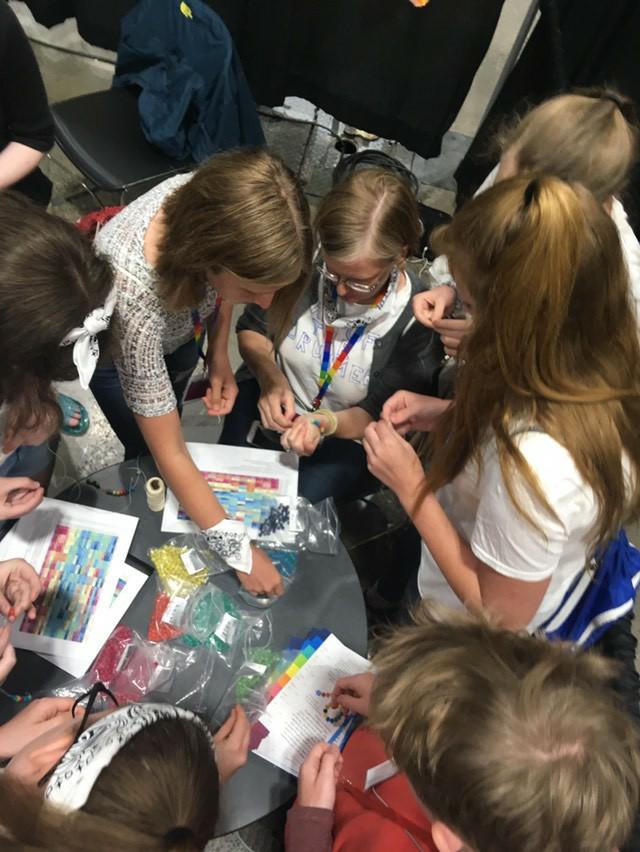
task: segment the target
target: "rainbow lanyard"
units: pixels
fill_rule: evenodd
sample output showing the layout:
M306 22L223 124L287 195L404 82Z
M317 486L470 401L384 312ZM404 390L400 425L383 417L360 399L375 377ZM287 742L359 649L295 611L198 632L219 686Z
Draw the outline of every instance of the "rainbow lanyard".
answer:
M199 351L200 357L205 360L205 354L202 347L201 341L204 334L204 328L198 309L194 308L191 313L194 332L194 338ZM216 299L212 313L210 318L213 323L216 319L221 305L222 299L219 295Z
M340 352L329 367L334 330L330 325L326 327L323 353L319 378L319 390L311 405L313 411L318 409L335 376L346 360L351 351L362 336L367 327L367 323L358 323L354 329ZM377 294L370 307L380 306L381 302L386 298L387 293L386 289Z

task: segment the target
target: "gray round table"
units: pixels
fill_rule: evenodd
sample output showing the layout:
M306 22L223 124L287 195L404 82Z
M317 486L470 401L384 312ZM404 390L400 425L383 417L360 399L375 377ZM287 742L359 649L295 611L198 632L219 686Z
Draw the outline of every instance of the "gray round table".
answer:
M304 636L313 628L327 628L354 651L366 656L367 626L364 602L356 572L343 544L335 557L306 553L300 554L295 580L284 597L266 611L271 614L274 648L283 647L291 636ZM129 555L131 564L151 574L152 568L148 555L148 548L161 544L172 535L160 532L162 513L152 513L147 506L142 476L131 496L124 497L110 496L103 489L127 488L136 477L137 466L148 476L157 474L153 460L146 456L139 463L127 462L110 467L89 478L100 483L100 490L83 482L64 491L59 497L69 501L136 516L140 519ZM295 778L250 753L248 762L223 789L216 835L222 835L246 826L288 802L295 794ZM18 663L5 685L6 690L18 693L29 691L35 693L46 692L68 681L70 676L40 657L28 651L17 651ZM155 581L149 579L122 621L145 637L157 590ZM234 674L217 668L207 695L215 709ZM232 596L239 586L234 575L224 574L214 581ZM5 705L3 716L12 715L18 707ZM265 610L255 609L258 614Z

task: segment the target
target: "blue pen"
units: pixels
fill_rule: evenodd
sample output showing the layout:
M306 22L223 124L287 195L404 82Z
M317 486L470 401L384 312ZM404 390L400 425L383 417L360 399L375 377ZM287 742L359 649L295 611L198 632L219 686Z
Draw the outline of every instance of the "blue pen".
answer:
M342 739L339 747L342 749L346 744L348 738L348 734L350 734L356 720L356 714L347 714L339 727L335 731L331 737L327 742L330 744L336 743L340 739L342 734Z
M341 742L339 746L340 751L343 751L347 744L352 734L358 723L357 715L353 715L347 727L344 732Z

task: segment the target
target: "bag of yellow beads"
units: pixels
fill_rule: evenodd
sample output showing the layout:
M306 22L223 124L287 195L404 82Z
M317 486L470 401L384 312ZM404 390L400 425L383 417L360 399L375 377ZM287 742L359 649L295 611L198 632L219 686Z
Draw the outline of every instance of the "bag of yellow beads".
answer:
M196 535L185 535L171 540L160 547L149 549L149 556L157 572L158 593L148 628L148 638L153 641L163 641L175 638L183 633L183 621L189 599L210 576L227 571L228 567L218 556L201 542Z

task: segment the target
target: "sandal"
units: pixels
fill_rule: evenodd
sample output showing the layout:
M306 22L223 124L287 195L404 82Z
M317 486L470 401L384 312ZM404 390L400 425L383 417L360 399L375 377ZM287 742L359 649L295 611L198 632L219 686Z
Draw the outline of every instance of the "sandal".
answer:
M84 435L88 431L90 424L90 420L88 412L84 406L76 400L64 394L57 394L57 402L62 412L63 418L63 422L61 430L64 434L78 437ZM79 422L74 426L70 425L70 421L79 415ZM75 412L80 412L77 416Z

